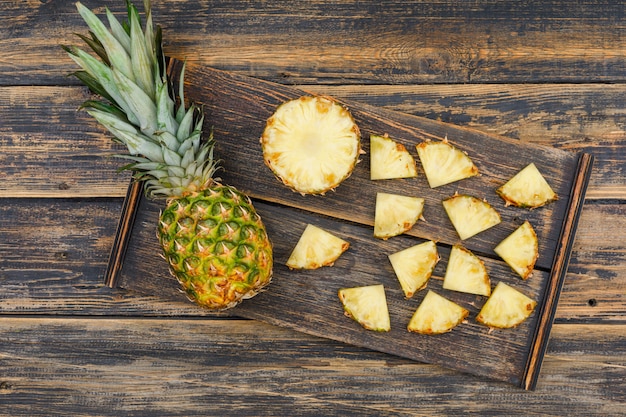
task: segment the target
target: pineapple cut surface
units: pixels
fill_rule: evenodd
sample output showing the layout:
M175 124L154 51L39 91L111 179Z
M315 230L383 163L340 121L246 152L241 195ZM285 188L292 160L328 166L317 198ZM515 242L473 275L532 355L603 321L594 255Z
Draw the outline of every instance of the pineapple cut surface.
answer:
M538 169L534 163L530 163L496 191L505 201L506 205L513 205L519 207L533 209L544 205L550 202L557 200L557 195L550 186Z
M342 239L325 230L311 224L308 224L300 237L289 258L286 264L290 269L316 269L325 266L332 266L337 259L349 248L349 242Z
M469 314L468 310L440 295L432 291L428 291L423 300L413 315L407 327L408 331L432 335L445 333L450 331L464 320Z
M443 284L444 289L479 295L488 296L491 294L491 288L490 279L484 264L478 257L469 250L459 245L454 245L451 250Z
M467 195L455 194L455 195L443 201L443 205L448 216L461 239L465 240L498 224L502 221L498 212L488 203L475 197Z
M538 257L538 241L537 236L532 226L529 221L526 221L496 246L494 250L520 277L525 280L532 274L535 263Z
M381 283L374 285L339 289L338 294L339 298L342 302L345 314L359 323L363 327L368 330L384 332L391 330L390 320L384 287Z
M411 298L416 292L425 287L434 269L440 258L438 253L436 244L432 241L427 241L422 243L394 253L388 256L406 298Z
M374 235L376 238L387 239L391 237L399 235L411 229L417 221L422 215L424 204L423 198L385 193L377 193L375 211Z
M434 188L474 176L478 175L478 169L467 154L451 144L446 139L442 141L426 141L416 145L417 152L424 170L430 187Z
M265 163L284 184L302 194L321 194L334 189L343 181L351 175L360 155L360 131L348 109L328 97L304 96L281 104L267 121L261 140L262 149Z
M493 328L509 328L517 326L530 316L536 306L536 302L524 294L512 287L500 281L496 286L492 294L483 306L476 319L479 322Z
M403 145L395 141L386 135L382 136L374 135L370 135L370 176L371 180L393 179L400 178L409 178L417 176L417 170L415 161L413 157L406 149Z

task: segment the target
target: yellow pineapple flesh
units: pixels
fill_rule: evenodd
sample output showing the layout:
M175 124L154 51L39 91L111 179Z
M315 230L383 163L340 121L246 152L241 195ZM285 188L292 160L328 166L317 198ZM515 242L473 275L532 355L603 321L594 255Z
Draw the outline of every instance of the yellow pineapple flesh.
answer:
M406 298L411 298L416 292L425 287L432 274L433 270L440 259L435 242L431 241L427 241L420 244L415 245L392 254L388 255L389 259Z
M290 269L316 269L325 266L332 266L337 259L349 248L350 244L346 241L325 230L311 224L308 224L300 237L289 258L286 264Z
M356 321L365 329L374 331L385 332L391 329L389 313L386 298L384 287L381 283L367 286L344 288L339 289L338 295L343 305L344 311L346 315Z
M302 194L321 194L334 189L352 173L360 155L360 132L350 112L342 105L327 97L304 96L281 104L267 121L261 140L264 162L285 185Z
M538 169L534 163L530 163L496 191L505 201L506 205L513 205L519 207L533 209L544 205L550 202L557 200L557 195L550 186Z
M375 238L387 239L391 237L399 235L411 229L417 221L422 215L424 204L424 198L385 193L377 193L375 211L374 234Z
M491 288L490 279L483 261L469 250L459 245L454 245L451 250L443 284L444 289L479 295L488 296L491 294Z
M538 241L536 233L529 221L525 221L521 226L503 240L495 247L494 251L498 255L524 280L530 277L533 271L535 263L538 257Z
M405 178L416 177L417 173L416 163L412 155L406 149L403 145L395 141L388 136L370 135L370 176L371 180L375 180Z
M416 145L417 152L419 157L430 187L434 188L474 176L478 175L478 169L468 155L448 142L447 138L442 141L426 141Z
M488 300L484 304L476 319L479 322L493 328L509 328L517 326L530 316L537 304L538 303L519 291L503 282L499 282L496 286Z
M407 327L408 331L431 335L444 333L448 332L462 322L469 314L468 310L440 295L432 291L428 292L413 315Z
M499 214L490 204L485 201L469 195L455 194L455 195L443 201L443 205L448 216L459 236L463 241L498 224L502 221Z

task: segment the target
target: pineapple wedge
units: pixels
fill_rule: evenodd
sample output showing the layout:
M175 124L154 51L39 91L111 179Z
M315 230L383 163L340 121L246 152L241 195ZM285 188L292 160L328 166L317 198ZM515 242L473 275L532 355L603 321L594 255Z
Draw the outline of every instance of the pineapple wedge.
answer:
M440 295L434 292L429 290L421 303L413 315L407 327L407 331L430 335L446 333L462 322L469 314L468 310Z
M417 170L415 161L413 157L406 149L403 145L393 140L385 134L384 136L370 135L370 179L375 180L405 178L417 177Z
M411 298L416 292L425 287L436 265L440 259L435 242L431 241L427 241L394 253L388 256L406 298Z
M345 314L356 321L367 330L385 332L391 330L390 321L384 286L381 284L374 285L339 289L338 294L339 298L342 302Z
M447 138L442 141L426 141L416 145L417 152L425 172L430 187L434 188L474 176L478 175L478 170L467 154L449 143Z
M557 200L557 195L552 189L534 163L531 163L520 171L506 183L496 190L496 193L502 197L505 201L506 205L513 205L519 207L533 209L544 205L550 202Z
M413 226L422 215L424 204L423 198L384 193L377 193L375 211L374 237L384 239L399 235L411 229Z
M476 319L479 322L493 328L509 328L517 326L530 316L534 309L537 303L529 297L503 282L499 282L490 297L483 306Z
M532 274L535 263L538 257L538 241L537 236L532 226L529 221L526 221L496 246L494 250L521 278L525 280Z
M491 286L489 277L483 261L469 250L458 245L452 247L443 283L443 288L449 290L485 296L491 295Z
M443 201L443 206L459 236L463 241L502 222L498 212L488 203L475 197L467 195L455 194L455 195Z
M339 256L349 248L350 243L322 229L309 223L300 237L289 258L285 264L291 269L316 269L325 266L332 266Z
M352 173L361 152L360 143L360 131L348 109L328 97L304 96L281 104L267 121L264 131L260 140L265 163L285 185L302 194L322 194L334 189Z

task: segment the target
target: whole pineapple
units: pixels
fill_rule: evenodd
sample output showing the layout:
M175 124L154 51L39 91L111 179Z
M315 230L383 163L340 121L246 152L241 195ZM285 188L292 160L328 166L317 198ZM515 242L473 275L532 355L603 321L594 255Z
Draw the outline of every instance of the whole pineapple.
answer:
M127 0L128 21L121 24L107 8L108 27L91 11L79 2L76 7L90 29L89 36L80 36L100 59L76 47L63 47L82 70L73 74L104 100L89 100L83 104L87 112L110 131L116 139L128 148L129 154L120 156L131 161L123 168L133 170L135 179L144 181L147 196L166 198L166 206L160 216L157 235L170 269L190 299L202 306L212 309L230 308L261 291L271 281L273 261L272 246L263 223L246 195L232 187L220 184L214 175L219 166L213 155L214 142L211 134L206 140L202 138L203 113L194 104L186 109L183 91L184 67L180 77L177 98L171 87L171 81L166 73L160 26L153 27L150 2L144 0L146 22L144 30L136 7Z

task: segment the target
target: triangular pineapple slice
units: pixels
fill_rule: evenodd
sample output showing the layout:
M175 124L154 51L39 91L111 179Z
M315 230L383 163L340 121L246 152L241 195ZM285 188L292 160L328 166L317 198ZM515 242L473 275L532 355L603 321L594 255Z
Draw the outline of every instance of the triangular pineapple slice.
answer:
M424 198L384 193L377 193L376 201L375 214L374 235L376 238L387 239L391 237L399 235L411 229L416 222L421 217L424 205Z
M537 236L532 226L529 221L526 221L496 246L494 250L521 278L525 280L532 274L535 263L538 257L538 241Z
M361 152L360 143L360 131L348 109L328 97L304 96L281 104L267 121L261 140L264 162L284 184L302 194L322 194L335 188L352 173Z
M443 284L444 289L479 295L488 296L491 294L491 287L490 280L483 261L469 250L459 245L454 245L451 250Z
M502 221L498 212L488 203L475 197L467 195L455 194L455 195L443 201L443 205L450 219L460 238L464 240L469 238L498 224Z
M392 254L388 256L396 275L405 294L406 298L411 298L416 292L425 287L434 269L440 258L438 253L436 244L432 241L427 241Z
M477 317L477 321L493 328L510 328L518 325L530 316L537 303L529 297L503 282L499 282L496 286L492 294L483 306Z
M421 303L413 315L407 327L408 331L424 334L441 334L449 331L463 321L469 314L468 310L440 295L430 290L429 290Z
M416 148L430 187L433 188L478 175L478 170L467 154L449 143L447 138L442 141L426 141L416 145Z
M371 180L376 180L402 178L408 178L417 176L417 170L415 161L413 157L406 149L403 145L391 139L385 134L384 136L370 135L370 176Z
M300 237L289 258L286 264L290 269L315 269L324 266L331 266L341 254L349 248L350 243L314 225L308 224Z
M382 284L374 285L339 289L338 295L343 305L345 314L356 321L367 330L386 332L390 330L390 320L384 287Z
M550 202L557 200L557 195L552 189L534 163L530 163L496 191L505 201L507 205L513 205L519 207L533 209L544 205Z

